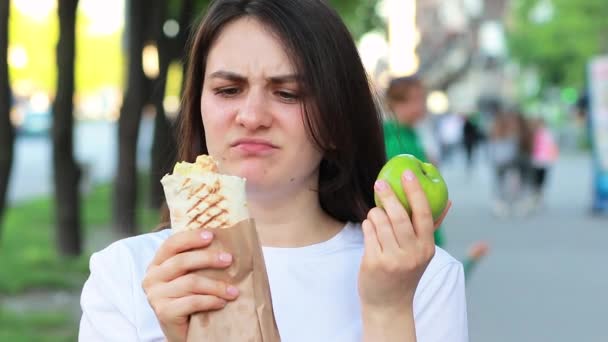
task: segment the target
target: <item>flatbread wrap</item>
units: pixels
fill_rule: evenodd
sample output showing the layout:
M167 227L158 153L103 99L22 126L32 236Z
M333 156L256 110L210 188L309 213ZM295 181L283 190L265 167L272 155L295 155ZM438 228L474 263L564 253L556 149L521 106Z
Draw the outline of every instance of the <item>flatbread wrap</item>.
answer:
M212 251L225 251L233 254L233 261L230 267L224 270L208 269L196 271L206 277L222 281L236 286L240 292L239 297L221 310L195 313L191 316L187 341L256 342L279 342L280 338L273 311L271 295L262 250L254 223L249 214L246 199L245 179L238 177L218 173L218 163L210 156L200 155L194 163L180 162L176 164L172 174L165 175L161 180L168 205L173 233L203 228L214 230L214 241L206 248Z

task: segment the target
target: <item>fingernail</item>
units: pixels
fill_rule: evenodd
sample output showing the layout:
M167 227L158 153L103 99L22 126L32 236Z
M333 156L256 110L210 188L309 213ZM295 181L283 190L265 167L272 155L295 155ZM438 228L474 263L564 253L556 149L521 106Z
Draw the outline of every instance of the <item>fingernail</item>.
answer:
M231 262L232 260L232 255L228 253L220 253L219 256L219 260L223 262Z
M226 290L227 294L229 294L231 296L237 296L239 294L239 290L236 287L232 286L228 286Z
M414 173L410 170L406 170L403 174L403 176L404 180L409 181L411 181L415 179L415 177Z
M204 240L209 240L213 237L213 233L212 233L208 231L205 231L201 233L201 238Z
M385 181L379 180L378 179L375 183L374 187L376 191L382 192L388 189L388 185Z

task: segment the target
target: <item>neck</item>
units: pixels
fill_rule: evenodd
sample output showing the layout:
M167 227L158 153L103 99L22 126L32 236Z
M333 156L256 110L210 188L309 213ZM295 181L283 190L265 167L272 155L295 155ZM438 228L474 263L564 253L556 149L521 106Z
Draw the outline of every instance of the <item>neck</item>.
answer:
M335 220L322 210L318 198L318 192L311 187L302 186L300 189L274 196L262 198L254 195L249 195L248 202L250 214L254 219L262 246L273 247L300 247L315 244L329 239L340 231L344 224Z
M398 122L400 126L408 128L412 128L414 127L414 123L407 120L399 120Z

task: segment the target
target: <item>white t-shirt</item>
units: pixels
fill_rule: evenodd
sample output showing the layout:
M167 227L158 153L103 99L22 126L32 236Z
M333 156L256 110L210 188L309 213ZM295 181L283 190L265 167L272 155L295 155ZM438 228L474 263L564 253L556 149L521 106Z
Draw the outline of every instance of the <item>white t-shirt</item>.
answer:
M364 245L362 232L359 224L347 224L341 232L329 240L318 244L297 248L263 248L277 325L283 342L350 342L361 341L362 327L357 286L358 274ZM81 302L83 313L80 324L79 341L163 341L164 337L156 317L148 302L141 285L147 268L159 247L172 232L168 229L160 232L146 234L118 241L92 256L90 262L91 275L83 287ZM419 283L414 300L414 314L418 342L437 342L441 341L460 342L468 341L468 335L463 266L438 246L436 252Z

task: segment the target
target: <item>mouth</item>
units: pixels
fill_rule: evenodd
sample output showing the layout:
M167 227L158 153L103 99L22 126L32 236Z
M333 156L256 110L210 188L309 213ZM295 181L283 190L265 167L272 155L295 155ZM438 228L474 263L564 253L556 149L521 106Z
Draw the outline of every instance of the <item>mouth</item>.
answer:
M248 154L253 153L255 154L260 153L269 152L278 148L279 147L269 141L264 139L258 139L248 138L246 139L240 139L231 144L230 146Z

